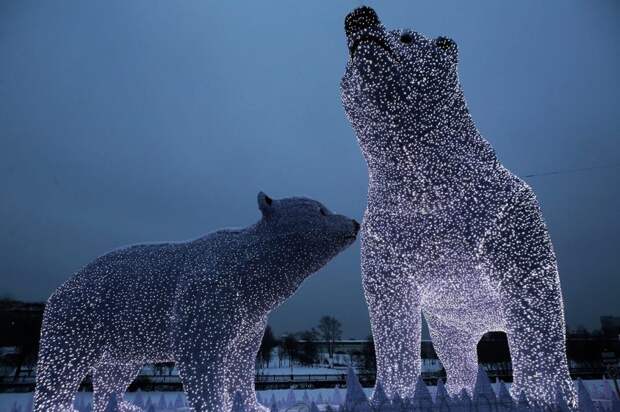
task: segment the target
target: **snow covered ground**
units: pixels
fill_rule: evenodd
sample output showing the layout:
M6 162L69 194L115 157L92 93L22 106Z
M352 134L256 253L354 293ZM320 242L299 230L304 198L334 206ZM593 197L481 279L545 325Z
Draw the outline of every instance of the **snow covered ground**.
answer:
M258 391L259 401L269 406L275 401L280 411L286 410L287 406L299 403L309 404L313 402L319 405L319 409L323 410L328 404L336 408L345 400L346 388L334 388L332 389L295 390L286 389L282 390ZM143 405L145 410L151 405L156 412L169 412L176 411L179 405L184 404L185 398L183 392L145 392L137 391L126 395L126 400L139 405ZM29 412L32 399L32 393L0 393L0 412ZM609 400L610 390L614 386L612 382L604 380L589 380L583 382L593 400L609 410L612 404ZM87 411L92 398L92 392L80 392L76 398L76 405L80 411ZM436 386L427 386L434 400L436 393ZM496 382L491 386L498 395L500 383ZM364 392L369 397L372 393L372 388L365 388Z

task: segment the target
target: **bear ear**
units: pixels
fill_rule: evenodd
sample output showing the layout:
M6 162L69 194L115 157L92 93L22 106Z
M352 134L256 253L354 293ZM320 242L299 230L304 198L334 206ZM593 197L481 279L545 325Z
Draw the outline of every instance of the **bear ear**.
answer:
M257 198L259 208L264 216L266 217L271 214L273 201L270 197L263 192L262 191L258 193Z
M435 44L446 53L447 53L450 58L454 63L458 63L458 46L454 40L446 37L441 36L435 39Z

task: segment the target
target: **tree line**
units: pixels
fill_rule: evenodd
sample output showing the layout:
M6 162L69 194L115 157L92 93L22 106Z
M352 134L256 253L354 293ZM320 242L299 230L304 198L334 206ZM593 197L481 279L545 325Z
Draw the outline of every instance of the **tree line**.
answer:
M293 333L287 333L280 339L276 338L271 327L267 326L257 357L257 367L261 369L270 365L274 357L274 351L277 355L278 367L282 367L282 363L285 359L289 366L298 365L306 367L319 366L333 366L336 352L336 344L342 337L342 324L335 317L326 315L321 317L316 328ZM345 353L351 357L351 362L361 369L371 371L376 370L376 363L374 343L370 335L363 344L361 350L356 350Z

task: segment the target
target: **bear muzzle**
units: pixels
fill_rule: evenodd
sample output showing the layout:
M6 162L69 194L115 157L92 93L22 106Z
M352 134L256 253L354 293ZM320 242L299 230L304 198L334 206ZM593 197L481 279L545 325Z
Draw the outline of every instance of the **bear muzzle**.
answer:
M393 59L397 60L397 56L392 51L385 38L385 32L376 13L372 8L364 6L354 10L345 17L345 31L351 59L353 59L357 50L361 43L366 42L370 42L374 43L386 51Z
M366 29L379 26L380 22L377 14L371 7L364 6L354 10L345 17L345 32L348 38L357 32Z

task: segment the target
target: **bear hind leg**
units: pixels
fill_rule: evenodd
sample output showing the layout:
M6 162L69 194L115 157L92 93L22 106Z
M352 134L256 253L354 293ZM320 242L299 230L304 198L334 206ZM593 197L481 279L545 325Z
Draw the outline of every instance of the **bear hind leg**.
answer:
M37 364L36 385L34 400L34 412L59 412L72 411L74 397L82 381L95 361L93 353L78 347L69 347L65 344L50 341L61 338L49 337L44 335ZM62 351L56 349L65 347Z
M513 384L511 388L513 396L519 396L522 391L531 402L553 404L559 391L571 406L576 406L577 398L569 373L566 355L564 314L559 278L554 251L536 199L531 190L525 189L517 194L496 225L497 229L485 242L487 257L497 274L500 299L513 367Z
M103 412L107 406L112 396L115 396L119 405L123 400L123 396L126 390L133 381L141 369L141 364L136 363L122 364L101 363L93 369L93 412Z
M505 289L502 294L506 320L506 328L513 368L513 384L511 390L513 397L518 397L522 391L531 403L554 404L558 393L562 394L569 405L576 406L577 401L574 387L569 373L565 349L565 335L564 318L559 288L536 276L531 276L528 280L529 285Z
M448 325L436 317L425 313L425 318L427 321L433 345L442 364L446 372L447 379L446 388L451 396L457 395L465 388L471 396L476 382L478 368L477 349L477 344L480 337L468 331L464 331Z

